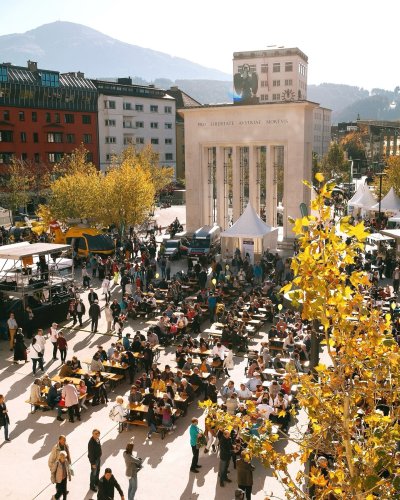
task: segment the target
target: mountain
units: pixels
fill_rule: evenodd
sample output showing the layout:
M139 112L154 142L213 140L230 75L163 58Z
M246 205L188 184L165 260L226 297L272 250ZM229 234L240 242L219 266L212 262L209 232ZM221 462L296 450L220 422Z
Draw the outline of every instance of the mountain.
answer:
M205 67L182 58L174 57L164 53L119 41L91 28L75 23L58 21L46 24L22 34L13 34L0 36L0 56L2 61L25 66L28 59L37 61L39 68L60 70L60 72L77 71L83 71L86 76L94 78L99 77L131 76L136 75L147 80L152 80L157 78L231 80L231 76L218 70Z

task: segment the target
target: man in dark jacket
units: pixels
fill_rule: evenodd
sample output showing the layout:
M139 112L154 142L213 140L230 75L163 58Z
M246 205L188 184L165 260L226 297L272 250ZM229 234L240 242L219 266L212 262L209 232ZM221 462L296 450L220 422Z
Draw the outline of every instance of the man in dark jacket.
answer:
M236 461L237 477L238 483L238 487L246 493L246 500L250 500L252 491L253 479L253 471L255 467L248 461L247 453L245 449L241 453L241 458Z
M104 476L99 480L97 500L109 500L114 499L114 491L116 488L121 497L121 500L124 500L123 492L119 484L114 477L110 468L106 468Z
M50 387L47 396L47 400L48 406L52 409L57 408L57 420L59 421L63 421L62 416L62 408L57 404L60 402L61 398L61 385L58 381L55 384Z
M82 318L86 311L86 308L81 298L80 300L76 302L75 307L76 316L78 317L79 322L80 326L83 326L82 322Z
M89 311L89 315L91 319L91 332L96 334L98 326L98 321L101 315L101 312L100 307L98 303L98 300L95 300L90 306Z
M88 300L90 305L94 303L96 299L97 300L98 300L98 296L96 292L93 291L93 288L91 288L89 293L88 296Z
M100 463L102 452L100 440L100 432L97 428L92 431L92 436L88 443L88 457L91 465L90 484L90 489L93 491L97 491L97 486L99 482Z
M220 485L222 488L225 484L225 482L232 482L227 476L228 470L228 466L231 458L232 452L232 444L231 435L229 430L225 430L220 438L220 465L219 467Z

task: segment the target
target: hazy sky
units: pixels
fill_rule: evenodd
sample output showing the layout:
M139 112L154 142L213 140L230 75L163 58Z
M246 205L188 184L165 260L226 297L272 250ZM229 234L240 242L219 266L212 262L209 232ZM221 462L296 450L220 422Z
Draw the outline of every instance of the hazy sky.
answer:
M309 56L309 83L333 82L355 85L369 89L377 87L393 90L395 86L400 85L400 72L398 68L400 0L387 0L379 2L368 0L296 0L255 0L249 1L203 0L199 1L187 0L11 0L0 0L0 35L27 31L40 25L58 20L76 22L89 26L122 41L163 52L232 74L232 55L234 51L259 50L271 45L290 47L297 46Z

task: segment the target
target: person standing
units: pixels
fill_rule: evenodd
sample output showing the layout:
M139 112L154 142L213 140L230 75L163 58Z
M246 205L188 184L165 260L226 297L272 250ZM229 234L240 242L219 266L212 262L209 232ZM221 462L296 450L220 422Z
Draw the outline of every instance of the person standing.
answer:
M14 347L14 337L16 333L18 326L14 313L10 313L9 319L7 320L7 324L9 335L9 339L10 351L13 351Z
M94 300L98 300L98 296L96 292L94 292L93 288L90 288L90 291L88 295L88 300L90 305L91 305L96 301Z
M100 478L98 486L98 491L97 500L114 500L114 491L116 488L119 493L122 500L124 500L124 495L122 490L119 484L113 475L111 468L106 468L104 475Z
M76 313L77 318L78 317L80 327L81 326L83 326L82 318L86 311L86 308L81 298L76 303L75 309Z
M133 450L134 446L133 442L129 442L126 447L126 449L123 454L125 462L126 468L126 474L129 479L128 500L134 500L135 494L137 490L138 483L137 482L137 475L138 471L142 468L142 459L138 457L133 456Z
M62 495L63 500L67 500L67 480L71 481L71 474L70 463L68 460L66 451L60 451L59 456L57 460L53 465L51 469L51 482L56 485L56 493L51 499L59 499Z
M24 316L23 326L26 333L28 339L30 339L33 337L34 325L34 315L32 309L28 305L25 309Z
M38 329L36 336L33 338L35 338L38 345L37 347L40 348L41 351L43 355L42 357L44 357L45 347L46 341L46 337L45 339L43 329Z
M225 484L225 482L233 482L227 477L229 463L231 458L232 452L232 444L231 435L229 430L225 429L220 439L220 463L219 467L220 485L222 488Z
M22 361L27 362L27 348L24 342L24 336L21 328L18 328L15 336L14 355L14 364L18 364L18 361Z
M103 279L102 284L103 295L105 296L106 305L107 304L108 304L111 295L110 290L110 280L108 276L107 276Z
M99 481L100 464L102 453L102 449L100 441L100 432L97 428L92 431L92 436L88 443L88 458L91 466L90 481L90 489L93 491L97 491L97 488Z
M0 427L4 427L4 432L5 440L6 442L10 442L8 429L10 422L4 396L0 394Z
M43 353L37 340L37 336L32 339L31 349L30 350L30 354L32 362L33 368L32 366L33 374L37 373L36 372L37 364L41 370L44 371L43 357Z
M107 329L106 333L111 333L112 329L113 315L113 313L108 302L107 302L104 309L105 318L107 323Z
M393 292L397 294L399 290L400 276L400 269L399 265L396 265L395 269L394 269L392 277L393 277Z
M246 500L251 500L252 489L253 481L253 471L255 468L250 462L250 458L245 449L241 453L241 457L236 462L238 486L241 490L245 491L246 496Z
M75 422L73 417L74 411L79 422L81 420L79 408L79 398L77 390L72 382L73 381L65 380L64 382L64 386L62 390L62 396L65 402L65 407L67 408L69 417L69 422Z
M192 472L199 473L198 469L202 466L198 464L199 454L199 449L197 446L198 437L203 434L202 430L198 426L198 419L193 416L189 432L190 432L190 443L192 450L192 460L190 470Z
M62 332L59 332L57 341L57 345L60 353L61 363L65 363L67 352L68 345L66 340Z
M89 311L89 315L91 319L91 331L92 333L96 333L98 328L98 321L101 316L101 312L100 307L98 303L98 300L95 300L90 306Z
M52 470L55 464L59 458L60 452L65 452L68 460L69 464L71 464L71 458L68 444L67 444L65 435L60 435L58 439L58 441L53 447L49 456L48 463L50 470Z
M58 344L57 342L59 334L57 329L58 325L57 323L53 322L51 327L50 330L50 340L53 345L53 360L57 360L57 354Z

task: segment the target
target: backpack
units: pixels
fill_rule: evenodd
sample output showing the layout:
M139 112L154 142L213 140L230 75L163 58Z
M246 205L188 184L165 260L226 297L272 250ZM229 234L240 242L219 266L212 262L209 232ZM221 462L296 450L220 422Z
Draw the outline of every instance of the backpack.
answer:
M116 405L114 405L110 411L109 414L109 418L114 421L115 421L116 417L118 414L119 413L115 411L116 409Z

